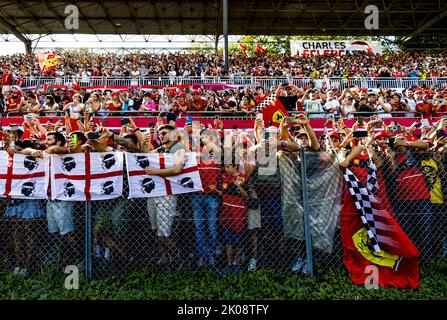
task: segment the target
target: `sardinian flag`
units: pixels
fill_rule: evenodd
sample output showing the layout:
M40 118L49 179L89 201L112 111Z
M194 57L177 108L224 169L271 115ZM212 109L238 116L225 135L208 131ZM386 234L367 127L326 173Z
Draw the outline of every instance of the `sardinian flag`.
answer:
M174 158L173 154L159 153L147 153L143 154L133 153L125 153L129 185L129 198L143 198L197 192L202 190L202 185L197 164L197 153L186 153L183 170L178 176L163 177L150 175L145 174L145 168L150 167L160 169L171 168L174 164Z
M0 151L0 197L30 199L47 199L49 163L48 157L41 159L30 156L19 154L9 154L4 151Z
M52 155L51 160L51 183L52 199L68 201L81 201L104 200L116 198L122 196L123 184L123 154L115 152L108 152L106 153L81 153L61 155Z

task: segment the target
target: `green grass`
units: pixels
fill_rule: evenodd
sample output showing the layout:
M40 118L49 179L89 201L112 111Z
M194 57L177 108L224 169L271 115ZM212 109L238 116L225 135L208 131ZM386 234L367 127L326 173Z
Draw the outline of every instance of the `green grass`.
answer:
M208 272L169 274L157 273L147 270L127 274L119 278L113 277L89 281L81 277L79 290L64 290L64 275L53 270L28 279L22 277L4 273L0 273L0 299L118 299L122 300L135 299L186 299L190 300L201 299L255 300L262 299L308 300L331 299L335 300L346 299L354 300L365 299L447 299L447 261L423 267L421 271L422 287L418 290L386 288L388 289L369 290L353 284L345 270L332 270L323 275L319 275L313 278L307 278L295 275L281 275L262 270L254 273L246 273L239 277L233 276L221 277Z

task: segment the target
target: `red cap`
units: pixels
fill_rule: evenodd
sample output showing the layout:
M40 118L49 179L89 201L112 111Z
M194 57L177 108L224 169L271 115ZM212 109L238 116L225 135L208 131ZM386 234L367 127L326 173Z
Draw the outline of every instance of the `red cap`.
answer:
M330 132L329 133L329 137L332 137L340 139L340 136L338 132L332 131Z
M383 131L378 132L374 135L374 139L383 138L389 138L391 136L389 132L387 131L381 130Z
M419 140L416 136L409 134L411 135L407 135L406 139L411 142L413 141L417 141Z
M192 95L199 95L202 93L198 90L192 90Z
M179 95L179 97L186 97L186 94L183 92L182 91Z

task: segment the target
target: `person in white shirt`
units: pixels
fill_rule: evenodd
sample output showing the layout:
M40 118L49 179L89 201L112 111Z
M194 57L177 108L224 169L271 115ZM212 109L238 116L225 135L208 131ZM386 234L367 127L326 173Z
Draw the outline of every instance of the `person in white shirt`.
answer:
M323 107L323 109L327 112L332 112L339 111L340 109L340 103L335 97L335 95L333 91L331 90L327 92L327 98L326 102Z

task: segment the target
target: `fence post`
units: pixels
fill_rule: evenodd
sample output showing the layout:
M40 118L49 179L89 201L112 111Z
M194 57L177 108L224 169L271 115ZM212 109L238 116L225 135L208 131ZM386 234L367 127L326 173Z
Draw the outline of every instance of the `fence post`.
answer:
M87 279L90 280L92 279L92 222L91 207L91 203L92 202L88 201L85 204L85 229L86 227L85 234L85 274Z
M307 262L306 269L308 276L313 276L313 264L312 245L312 241L310 223L309 211L308 194L307 183L306 160L304 148L300 148L301 168L302 193L304 216L305 235L306 245L306 258Z

